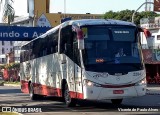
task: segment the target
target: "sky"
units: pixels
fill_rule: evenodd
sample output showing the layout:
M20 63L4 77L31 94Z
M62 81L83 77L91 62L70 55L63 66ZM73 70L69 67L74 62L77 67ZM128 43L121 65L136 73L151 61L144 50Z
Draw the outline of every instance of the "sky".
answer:
M57 13L57 12L79 14L89 13L94 14L104 14L106 12L111 10L117 12L115 11L127 10L125 9L134 10L138 10L136 9L142 5L145 1L146 0L50 0L50 13ZM15 2L14 4L15 12L17 16L28 15L27 12L27 0L14 0ZM64 10L64 1L66 1L66 10ZM144 11L144 5L143 7L138 11ZM152 0L151 0L149 1L154 1Z

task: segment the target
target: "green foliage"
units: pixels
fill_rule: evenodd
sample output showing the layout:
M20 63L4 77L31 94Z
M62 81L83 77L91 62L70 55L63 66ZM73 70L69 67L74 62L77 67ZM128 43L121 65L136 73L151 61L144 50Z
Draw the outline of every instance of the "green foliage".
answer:
M5 81L4 80L4 84L11 84L16 85L20 85L20 82L18 81L13 82Z
M103 17L105 18L103 19L113 19L126 21L131 22L132 20L132 16L134 12L134 10L130 10L126 9L127 10L123 10L118 12L109 11L105 13ZM143 12L138 12L135 14L134 21L135 24L138 25L140 24L140 19L144 18L155 17L160 16L160 15L152 11L146 11L148 12L141 11Z
M3 69L19 69L20 67L20 63L13 63L15 62L4 65L1 65L0 68Z

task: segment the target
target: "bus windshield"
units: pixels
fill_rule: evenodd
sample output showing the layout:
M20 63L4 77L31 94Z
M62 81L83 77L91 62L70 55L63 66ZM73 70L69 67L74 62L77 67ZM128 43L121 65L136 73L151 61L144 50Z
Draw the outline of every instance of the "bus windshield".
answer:
M83 54L84 65L86 70L92 71L103 72L128 72L143 69L142 61L140 51L141 48L139 43L138 40L136 32L136 27L126 26L111 26L113 27L105 26L88 26L81 29L85 32L84 33L85 49Z

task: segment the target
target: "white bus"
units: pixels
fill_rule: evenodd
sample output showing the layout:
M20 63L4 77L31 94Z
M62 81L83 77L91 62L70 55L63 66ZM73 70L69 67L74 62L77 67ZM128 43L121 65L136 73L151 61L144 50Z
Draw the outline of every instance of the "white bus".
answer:
M84 20L75 20L67 21L53 28L37 38L29 42L21 47L20 65L20 69L21 87L22 92L29 93L32 100L37 99L42 96L54 96L63 97L65 102L67 106L75 106L78 99L83 100L105 100L109 99L115 104L121 104L122 100L125 98L143 96L146 92L146 74L143 59L140 41L140 29L135 25L129 22L115 20L95 19L88 19Z

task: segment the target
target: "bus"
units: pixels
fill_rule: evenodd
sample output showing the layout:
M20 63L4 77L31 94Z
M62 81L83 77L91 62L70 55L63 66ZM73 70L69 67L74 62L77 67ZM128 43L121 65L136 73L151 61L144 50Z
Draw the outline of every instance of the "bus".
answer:
M114 104L121 104L123 99L126 98L142 96L146 94L146 73L144 64L143 59L141 46L140 41L140 33L143 30L132 23L118 20L104 19L83 19L81 20L73 20L67 21L51 29L44 34L32 40L25 44L21 47L20 60L20 71L21 87L21 91L25 93L29 93L31 99L34 100L39 99L43 96L63 97L64 101L67 106L76 106L78 100L91 100L95 101L100 100L110 100Z

